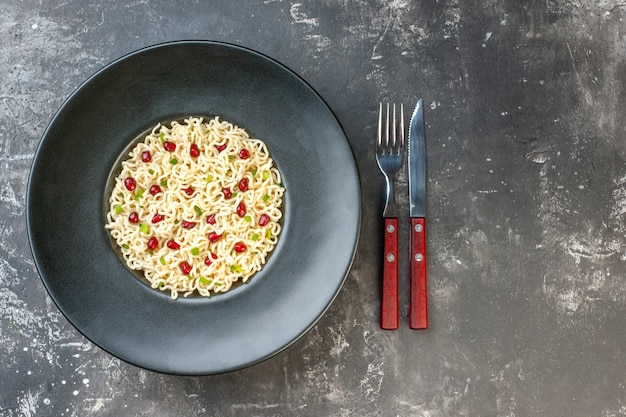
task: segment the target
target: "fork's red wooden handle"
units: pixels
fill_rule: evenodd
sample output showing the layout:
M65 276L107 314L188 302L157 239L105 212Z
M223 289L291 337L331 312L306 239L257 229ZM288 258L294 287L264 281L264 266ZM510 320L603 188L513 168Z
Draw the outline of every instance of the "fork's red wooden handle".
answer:
M410 294L409 317L409 327L412 329L426 329L428 325L427 283L426 279L427 275L426 250L426 225L425 218L421 217L412 217L410 220L411 224L410 235Z
M398 218L384 218L384 245L383 268L382 296L381 303L381 328L390 330L398 328L398 318L399 314L398 301Z

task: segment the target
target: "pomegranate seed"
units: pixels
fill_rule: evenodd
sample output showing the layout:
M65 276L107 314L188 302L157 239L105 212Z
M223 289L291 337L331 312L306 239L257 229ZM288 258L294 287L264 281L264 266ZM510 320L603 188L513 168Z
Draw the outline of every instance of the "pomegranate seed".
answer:
M226 188L222 190L223 194L226 200L232 197L232 193L230 189Z
M221 145L215 145L216 149L217 149L218 153L220 153L225 149L227 145L225 144Z
M182 190L189 196L193 195L194 191L193 187L189 187Z
M266 214L262 214L259 219L258 225L263 226L267 225L270 219L270 217Z
M190 264L185 261L184 261L180 263L180 268L183 274L188 275L191 271L192 268Z
M194 157L194 158L199 156L200 155L200 151L197 145L195 143L191 145L190 150L190 156Z
M139 221L139 217L137 212L131 212L128 218L131 223L138 223Z
M149 249L152 250L154 250L158 248L158 239L154 236L149 239L147 244Z
M158 185L152 185L149 190L149 193L154 196L162 191L161 187Z
M152 219L152 223L158 223L164 219L164 216L158 213L154 215Z
M246 207L244 203L242 202L240 202L237 207L236 211L239 217L244 217L246 213Z
M247 247L244 242L237 242L234 247L234 250L239 253L246 251Z
M131 177L127 177L124 181L124 184L126 188L130 191L133 191L136 187L136 181L135 179Z
M175 250L176 250L180 249L180 245L176 242L173 240L168 240L166 244L168 248Z
M148 151L143 151L142 154L142 161L147 163L151 161L151 153Z
M247 191L248 187L248 180L247 178L243 178L239 183L238 186L239 190L243 192Z
M196 223L194 222L183 221L182 223L182 227L186 229L190 229L195 227Z
M207 223L212 225L216 223L216 218L215 220L216 215L214 214L212 214L207 217Z
M212 263L211 259L207 256L204 261L205 265L210 266Z
M211 256L215 261L218 257L217 254L211 252Z
M163 142L163 146L166 151L171 152L175 151L176 147L176 144L172 142L168 141Z
M244 148L240 150L239 155L240 159L248 159L250 155L248 150Z
M220 235L215 232L210 232L212 233L209 233L208 237L211 243L212 241L212 243L216 242L222 238L222 235Z

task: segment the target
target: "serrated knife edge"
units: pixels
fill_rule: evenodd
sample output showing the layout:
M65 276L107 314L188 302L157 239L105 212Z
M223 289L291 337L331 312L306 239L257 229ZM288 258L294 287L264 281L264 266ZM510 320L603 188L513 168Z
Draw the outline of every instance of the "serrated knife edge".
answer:
M409 138L408 145L408 158L410 217L425 217L425 208L426 162L425 147L424 126L423 101L420 97L412 114L408 131Z

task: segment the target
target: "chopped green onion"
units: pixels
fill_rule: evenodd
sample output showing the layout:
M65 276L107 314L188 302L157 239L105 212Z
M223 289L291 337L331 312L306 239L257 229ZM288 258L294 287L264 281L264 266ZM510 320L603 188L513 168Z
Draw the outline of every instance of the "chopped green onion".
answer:
M179 224L179 220L177 219L175 219L173 223L176 225Z
M119 205L115 207L115 213L119 215L120 214L121 214L123 210L121 206L119 206Z
M206 178L206 181L207 183L212 181L213 180L213 176L212 175L208 175Z
M233 160L237 157L234 155L230 155L228 156L229 160Z
M164 258L162 257L158 259L160 260L159 261L162 265L166 265L166 262Z
M161 281L157 284L157 288L159 288L163 287L164 283L165 282Z
M138 189L134 198L135 202L136 201L143 197L143 193L146 191L142 189Z
M275 183L275 185L282 188L283 187L282 183Z
M242 268L238 265L230 265L230 270L233 272L242 272Z
M251 220L251 216L247 215L244 217L244 220L247 222L251 222L252 218Z
M259 239L259 235L255 233L256 234L251 235L253 236L251 237L252 241L257 241Z
M118 193L118 196L122 198L124 197L124 193L123 192L119 192L121 193Z
M149 226L146 224L141 224L140 227L140 231L145 234L149 233Z
M215 286L217 287L223 285L219 282L215 282L214 285Z
M194 278L190 275L187 275L187 277L190 281L191 280Z
M160 142L163 143L164 143L164 133L162 132L159 137L160 138Z
M198 255L200 251L199 252L199 248L195 247L191 249L191 251L192 255L196 256Z
M179 161L175 158L172 159L168 162L173 165L176 165L178 162Z
M152 175L156 172L152 169L149 169L149 173Z
M272 237L272 234L271 229L270 231L268 228L267 233L266 235L268 239Z
M268 202L270 198L270 196L266 194L266 196L265 194L262 198L264 202Z
M256 176L257 172L257 168L255 168L252 173L253 176Z
M268 179L270 175L269 171L263 171L262 173L262 177L264 180Z
M123 244L122 247L124 249L129 249L129 245L125 244Z
M161 181L160 185L165 187L166 185L167 187L167 179L165 179Z
M233 192L232 195L232 197L236 197L238 193L237 192Z
M201 276L200 275L199 280L202 284L208 285L212 283L212 280L210 280L204 277L205 276Z
M194 206L195 213L199 216L203 215L202 214L202 211L200 207L196 206Z

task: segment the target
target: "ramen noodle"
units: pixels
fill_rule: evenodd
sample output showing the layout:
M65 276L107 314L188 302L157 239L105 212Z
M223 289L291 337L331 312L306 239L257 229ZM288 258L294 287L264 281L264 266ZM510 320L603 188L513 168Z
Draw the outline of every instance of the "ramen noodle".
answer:
M121 163L121 171L115 180L109 201L110 209L106 218L106 227L117 244L128 267L134 270L142 270L152 288L170 292L172 298L186 297L196 292L203 296L228 291L236 281L246 282L254 274L263 268L269 254L275 246L280 232L281 207L284 191L280 175L263 141L251 138L245 130L217 117L206 121L201 118L190 117L181 122L174 121L167 125L157 124L147 136L130 151L129 158Z

